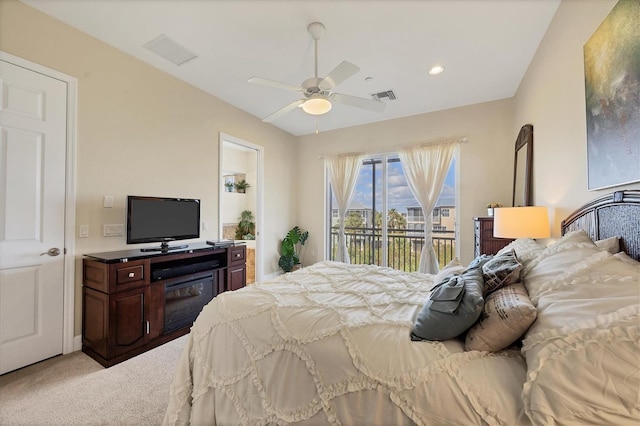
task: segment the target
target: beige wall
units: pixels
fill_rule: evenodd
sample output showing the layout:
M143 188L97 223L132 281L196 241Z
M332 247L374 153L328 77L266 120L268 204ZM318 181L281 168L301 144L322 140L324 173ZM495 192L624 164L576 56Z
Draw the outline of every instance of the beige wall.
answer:
M202 220L208 222L208 231L202 233L202 240L218 238L218 135L222 132L265 148L265 230L262 234L264 241L265 275L277 271L277 245L295 219L294 169L282 165L295 163L297 145L294 137L205 93L23 4L13 0L0 0L0 50L75 77L78 81L76 224L89 224L91 237L76 240L76 284L75 335L81 332L81 256L85 253L122 249L126 243L125 237L102 237L103 224L125 223L126 194L191 197L202 199ZM103 195L114 195L114 208L103 208Z
M550 206L552 237L559 237L561 220L579 206L592 199L616 190L631 189L640 189L639 183L596 191L587 191L586 123L584 77L583 46L618 0L585 1L581 0L563 0L515 96L515 118L513 129L525 123L531 123L534 127L534 204Z
M518 132L512 130L513 116L513 101L508 99L397 119L305 136L299 138L300 148L298 159L298 210L299 225L310 232L305 258L307 264L324 259L324 224L326 207L324 198L325 184L324 162L319 156L348 152L361 152L374 153L394 151L400 146L441 138L465 136L469 142L461 144L458 157L460 198L457 212L460 234L459 244L461 260L468 262L473 258L473 217L486 215L486 203L494 201L507 205L511 203L513 147Z

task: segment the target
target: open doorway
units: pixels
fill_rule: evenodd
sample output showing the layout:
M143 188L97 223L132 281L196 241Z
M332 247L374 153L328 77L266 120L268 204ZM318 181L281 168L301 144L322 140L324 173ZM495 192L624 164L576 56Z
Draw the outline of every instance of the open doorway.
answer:
M221 238L244 242L247 248L247 284L263 280L261 240L260 236L263 222L262 193L263 148L243 140L221 133L219 143L220 148L219 157L219 168L220 172L219 183L219 210L220 225L219 234Z

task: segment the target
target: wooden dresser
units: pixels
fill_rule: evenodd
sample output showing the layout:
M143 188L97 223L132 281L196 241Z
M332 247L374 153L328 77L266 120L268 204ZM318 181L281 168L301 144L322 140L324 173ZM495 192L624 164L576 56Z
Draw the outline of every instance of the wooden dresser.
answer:
M512 239L493 237L493 217L476 217L474 220L474 233L475 237L474 252L474 256L476 257L482 254L494 255L501 249L514 240Z

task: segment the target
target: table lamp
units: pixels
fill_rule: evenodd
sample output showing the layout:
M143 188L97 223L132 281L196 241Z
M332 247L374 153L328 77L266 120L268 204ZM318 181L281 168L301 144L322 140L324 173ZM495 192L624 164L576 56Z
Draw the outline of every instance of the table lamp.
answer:
M494 237L503 238L550 238L550 233L549 220L547 207L541 206L527 206L525 207L518 207L496 208L494 211L494 222L493 233Z

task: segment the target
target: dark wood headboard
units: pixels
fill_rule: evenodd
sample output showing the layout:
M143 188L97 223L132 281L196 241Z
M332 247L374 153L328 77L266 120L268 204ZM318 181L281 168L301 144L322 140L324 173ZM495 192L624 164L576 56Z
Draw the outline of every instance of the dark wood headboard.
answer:
M640 190L628 190L615 192L598 198L584 205L560 223L562 235L573 230L585 230L594 241L616 236L620 239L620 248L633 258L640 261Z

